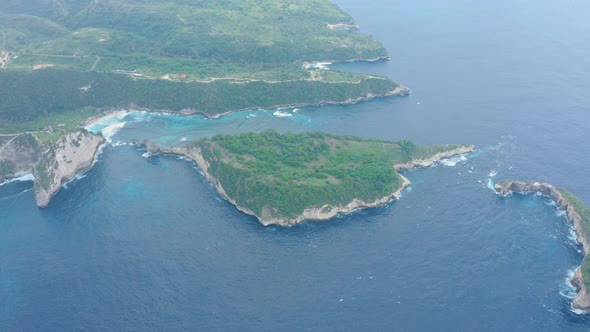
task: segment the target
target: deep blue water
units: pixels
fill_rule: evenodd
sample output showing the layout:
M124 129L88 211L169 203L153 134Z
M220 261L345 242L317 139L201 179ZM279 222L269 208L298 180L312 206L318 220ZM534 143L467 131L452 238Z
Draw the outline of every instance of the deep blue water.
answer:
M288 117L273 116L275 110L245 112L214 120L135 113L109 123L126 122L90 172L67 185L44 211L35 208L31 182L15 182L0 187L0 331L291 330L520 330L525 331L590 330L590 317L571 312L565 279L582 258L565 219L546 198L535 196L496 197L488 183L506 178L544 180L566 188L590 203L588 168L590 161L590 89L589 2L580 0L453 1L373 1L337 0L343 9L352 14L364 31L382 40L393 56L389 62L332 66L341 69L389 76L412 88L412 96L341 107L304 108ZM413 183L400 200L381 208L356 212L324 223L306 223L292 228L264 227L220 198L191 162L170 157L142 158L143 151L127 144L131 139L148 137L167 145L216 134L269 129L284 131L318 130L394 140L405 138L421 143L475 143L479 149L464 160L456 159L438 166L405 173Z

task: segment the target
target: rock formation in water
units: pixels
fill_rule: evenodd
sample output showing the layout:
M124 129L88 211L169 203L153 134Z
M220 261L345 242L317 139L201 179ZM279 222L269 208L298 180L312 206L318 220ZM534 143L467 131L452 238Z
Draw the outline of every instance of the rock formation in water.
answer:
M185 147L180 147L168 149L160 147L151 141L144 140L135 143L146 148L148 155L167 154L174 154L186 156L197 164L205 176L216 188L218 193L243 212L256 217L262 225L276 224L282 226L289 226L311 220L320 221L330 219L341 213L346 213L363 208L369 208L381 206L392 200L400 197L401 193L411 183L408 179L399 174L401 180L398 186L386 194L370 199L353 198L349 200L344 200L337 204L314 201L295 215L282 216L272 212L278 208L269 204L260 211L256 211L245 204L241 204L234 190L228 189L228 183L222 181L223 174L212 172L212 163L218 162L222 159L231 159L227 154L218 158L207 158L200 144L190 144ZM445 158L470 152L474 149L474 145L461 145L436 153L398 164L391 164L391 170L403 170L429 166ZM254 192L249 197L255 200L258 193ZM245 158L254 158L251 154L244 153ZM337 138L331 138L332 143L337 142ZM227 168L224 172L233 172ZM344 142L347 138L339 138ZM387 142L383 144L398 144ZM300 183L306 179L299 179ZM354 167L350 172L355 172Z
M539 193L552 199L555 203L558 209L565 211L568 219L573 225L574 229L578 236L577 240L583 247L586 256L581 266L576 269L572 283L577 287L577 295L573 301L572 306L576 309L586 310L590 309L590 295L588 292L588 281L590 281L590 260L586 259L590 249L590 245L588 233L590 220L586 220L587 216L585 212L589 209L585 205L571 194L562 189L559 189L548 183L516 181L504 181L494 185L496 190L501 195L507 195L511 193Z

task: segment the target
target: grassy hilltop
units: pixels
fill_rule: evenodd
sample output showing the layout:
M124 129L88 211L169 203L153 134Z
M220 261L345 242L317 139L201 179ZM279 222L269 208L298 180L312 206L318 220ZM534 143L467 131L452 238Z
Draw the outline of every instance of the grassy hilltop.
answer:
M300 215L308 208L320 208L325 205L336 207L346 205L356 199L369 203L391 195L402 187L403 181L393 166L417 160L429 158L438 153L454 150L465 146L459 145L439 145L426 147L418 146L409 141L391 142L367 139L349 136L338 136L325 133L279 134L273 131L267 131L262 133L250 133L230 136L222 135L200 141L189 147L189 151L196 149L209 166L207 171L223 188L228 197L241 207L248 209L262 219L293 219Z

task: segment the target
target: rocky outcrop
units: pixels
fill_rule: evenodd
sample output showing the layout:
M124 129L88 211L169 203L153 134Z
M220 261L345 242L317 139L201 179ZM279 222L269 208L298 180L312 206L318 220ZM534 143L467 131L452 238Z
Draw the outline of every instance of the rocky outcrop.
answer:
M577 239L582 245L586 256L590 250L590 244L587 229L585 229L584 223L574 204L566 197L561 190L548 183L536 182L512 181L504 181L495 184L495 189L501 195L508 195L512 193L539 193L550 198L554 201L558 209L565 211L568 219L573 225L573 227L578 236ZM572 282L577 288L577 295L572 304L575 309L587 310L590 309L590 295L584 281L583 270L579 267L575 272Z
M398 171L412 170L412 169L431 166L436 163L443 159L449 158L458 155L465 154L471 152L475 149L475 145L465 145L458 148L438 153L430 157L422 159L416 159L409 162L395 165L395 169Z
M37 158L38 142L32 134L26 133L23 134L0 136L0 183L18 176L22 174L31 173Z
M106 141L102 136L98 136L86 131L77 131L63 135L57 142L50 143L43 147L36 164L33 169L33 174L35 178L34 188L37 205L41 208L47 207L51 199L60 189L62 184L72 179L92 167L97 153L100 147Z

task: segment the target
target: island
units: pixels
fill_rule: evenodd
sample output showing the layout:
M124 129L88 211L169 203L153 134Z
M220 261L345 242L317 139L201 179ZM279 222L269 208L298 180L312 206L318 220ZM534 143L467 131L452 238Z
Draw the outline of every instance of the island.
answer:
M400 197L401 191L411 183L399 171L432 165L441 159L470 152L474 149L474 145L450 145L418 146L409 141L392 142L349 136L341 136L318 132L280 134L274 131L267 131L260 133L246 133L238 135L220 135L188 144L184 147L162 148L149 141L138 142L146 147L149 155L162 154L173 154L186 156L196 163L210 182L215 186L219 194L245 213L254 216L264 225L289 226L310 220L328 220L340 213L346 213L359 209L380 206Z
M501 195L506 196L512 193L538 193L548 197L555 202L557 208L566 212L567 218L572 224L577 236L577 241L582 245L584 252L584 258L580 267L576 269L572 282L577 289L577 294L572 303L573 308L581 310L590 310L590 295L587 290L590 289L590 257L588 254L590 250L590 208L571 193L563 189L557 188L548 183L536 182L514 181L503 181L495 184L496 191Z

